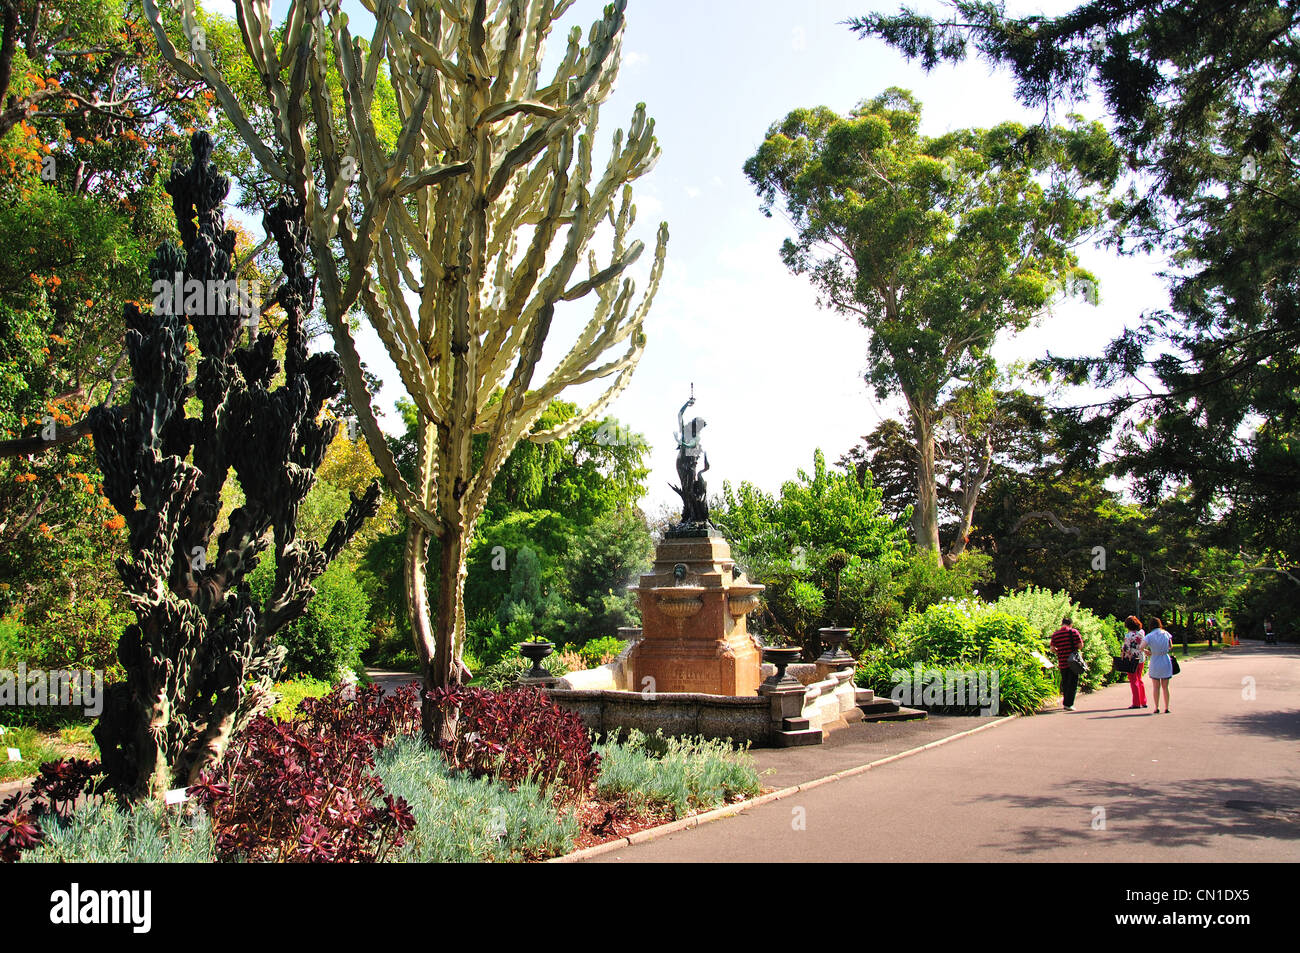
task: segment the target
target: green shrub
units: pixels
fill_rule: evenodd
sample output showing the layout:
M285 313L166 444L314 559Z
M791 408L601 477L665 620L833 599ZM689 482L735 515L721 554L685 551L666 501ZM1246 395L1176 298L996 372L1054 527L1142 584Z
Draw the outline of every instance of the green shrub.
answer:
M83 805L62 822L42 821L45 838L39 846L22 853L23 863L209 863L215 858L215 845L209 821L205 812L166 807L155 801L143 802L129 809L119 808L106 799L103 803Z
M604 659L608 656L617 656L623 651L627 643L614 637L608 636L591 640L574 650L589 667L595 667L604 663Z
M708 810L739 798L756 796L761 790L758 772L747 749L737 750L725 741L696 738L665 738L660 731L652 738L634 728L624 742L609 741L594 748L601 755L600 771L596 784L597 793L604 797L621 797L634 808L669 807L676 818L697 810Z
M417 826L406 834L406 843L395 856L400 862L425 863L466 862L516 862L555 856L571 851L581 830L574 813L558 814L550 799L531 782L522 782L512 789L490 780L451 775L440 755L417 736L400 737L376 755L375 769L389 795L405 798L415 817Z
M28 668L103 670L107 681L113 681L122 671L116 654L118 642L125 627L134 621L134 614L117 608L109 599L83 598L70 605L64 604L50 610L38 621L25 620L16 612L0 619L0 668L13 669L20 662L25 662Z
M289 721L298 717L297 706L304 698L318 698L328 694L333 686L332 682L323 679L301 678L274 684L274 691L280 695L280 700L269 711L269 716L278 721Z
M370 640L369 601L361 585L344 563L335 562L314 583L315 593L302 616L279 631L277 639L287 650L282 675L292 677L306 676L311 678L334 681L347 674L362 670L361 654ZM250 577L250 585L258 599L268 598L274 581L273 560L264 559Z
M1056 692L1051 670L1053 663L1044 650L1044 642L1032 625L1023 618L975 600L946 600L908 618L887 643L862 655L857 669L856 682L887 697L894 693L896 671L912 671L918 663L924 669L941 668L954 673L979 670L997 671L1000 713L1037 711ZM921 700L914 698L908 704L917 705Z
M1110 681L1118 680L1127 676L1111 675L1111 657L1120 654L1122 623L1114 618L1097 616L1091 611L1074 603L1067 592L1054 593L1045 589L1031 588L1021 592L1005 595L994 604L998 610L1014 615L1029 622L1047 645L1051 634L1060 626L1062 618L1069 615L1084 640L1083 654L1089 670L1080 680L1080 690L1087 692L1095 690Z

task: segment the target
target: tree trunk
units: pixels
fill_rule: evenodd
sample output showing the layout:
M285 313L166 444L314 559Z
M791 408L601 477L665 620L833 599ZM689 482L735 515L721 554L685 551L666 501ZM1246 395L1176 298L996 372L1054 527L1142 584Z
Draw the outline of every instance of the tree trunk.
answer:
M942 565L939 536L934 434L932 424L925 412L914 407L912 413L913 433L917 454L917 502L913 518L914 530L918 548L932 555L937 564Z
M944 567L951 568L965 552L979 497L990 472L992 459L992 440L986 436L984 442L977 472L972 473L969 466L963 477L961 522L956 535L943 559Z
M405 579L407 603L416 649L421 662L421 675L423 683L422 704L422 727L429 738L436 738L436 709L424 695L431 689L439 685L433 665L437 656L436 641L428 602L427 589L428 533L412 519L408 525L405 555Z

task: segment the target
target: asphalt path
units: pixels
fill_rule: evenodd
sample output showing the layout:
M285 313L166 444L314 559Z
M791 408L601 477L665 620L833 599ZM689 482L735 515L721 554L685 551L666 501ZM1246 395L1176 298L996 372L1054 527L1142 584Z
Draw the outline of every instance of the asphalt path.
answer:
M1300 853L1300 648L1245 643L1230 650L1187 660L1172 682L1171 714L1131 711L1127 682L1079 698L1076 712L1060 711L1016 719L929 750L750 809L735 816L596 857L589 862L761 862L860 861L1014 862L1021 861L1295 862Z

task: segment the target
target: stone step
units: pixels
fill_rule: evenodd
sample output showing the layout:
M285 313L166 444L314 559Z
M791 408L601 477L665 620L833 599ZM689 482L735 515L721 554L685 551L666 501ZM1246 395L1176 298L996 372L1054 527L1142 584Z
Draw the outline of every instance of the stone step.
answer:
M865 715L864 721L870 722L901 721L922 720L928 717L927 711L903 707L899 707L896 711Z
M822 744L823 734L820 729L812 728L789 731L776 731L773 736L773 747L790 747Z
M805 717L787 717L782 719L782 729L786 731L796 731L808 729L810 726L810 720Z
M875 693L872 689L855 688L855 704L859 705L869 704L875 700Z
M876 714L883 714L896 712L900 709L900 705L892 700L887 698L877 697L867 703L859 702L857 706L863 713L869 717Z

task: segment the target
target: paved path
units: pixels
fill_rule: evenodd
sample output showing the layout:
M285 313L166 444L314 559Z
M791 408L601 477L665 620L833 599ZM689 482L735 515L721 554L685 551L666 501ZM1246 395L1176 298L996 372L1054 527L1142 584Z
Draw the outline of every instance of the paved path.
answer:
M1298 861L1300 851L1300 648L1244 644L1228 651L1187 661L1173 682L1172 715L1130 711L1127 683L1079 698L1079 710L1018 719L922 753L746 811L740 815L595 858L593 862L796 861ZM1253 680L1255 698L1246 696L1249 679Z

